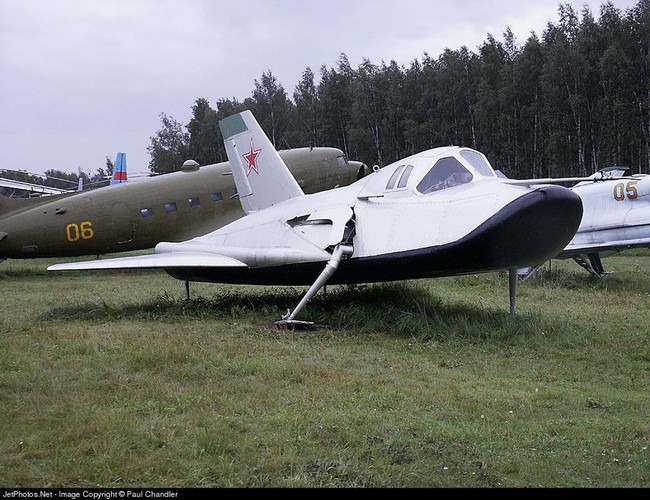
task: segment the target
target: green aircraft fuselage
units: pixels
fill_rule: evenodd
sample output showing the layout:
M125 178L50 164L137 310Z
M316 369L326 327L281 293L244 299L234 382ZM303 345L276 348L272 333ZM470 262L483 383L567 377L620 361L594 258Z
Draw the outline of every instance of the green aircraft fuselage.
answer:
M237 194L229 163L224 163L188 168L173 173L82 192L27 199L13 199L0 197L0 259L15 258L68 257L130 251L151 248L161 241L181 241L205 234L244 216ZM349 184L365 173L365 165L359 162L349 162L340 150L333 148L300 148L278 152L306 194Z

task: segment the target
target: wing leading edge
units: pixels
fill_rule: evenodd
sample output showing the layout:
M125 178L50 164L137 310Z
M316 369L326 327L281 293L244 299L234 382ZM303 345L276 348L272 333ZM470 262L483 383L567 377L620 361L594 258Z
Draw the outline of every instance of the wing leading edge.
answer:
M49 271L101 270L112 269L145 269L191 267L222 267L226 268L237 267L248 267L245 263L231 257L222 255L197 252L182 253L173 253L153 254L109 259L57 264L47 267Z

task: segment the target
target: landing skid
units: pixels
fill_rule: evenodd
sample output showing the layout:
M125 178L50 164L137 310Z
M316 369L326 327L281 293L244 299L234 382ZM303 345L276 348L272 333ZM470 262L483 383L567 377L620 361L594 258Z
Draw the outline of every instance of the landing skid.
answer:
M285 330L299 331L314 330L323 329L328 327L326 325L318 324L314 322L309 321L291 320L282 320L274 322L274 327L278 329Z

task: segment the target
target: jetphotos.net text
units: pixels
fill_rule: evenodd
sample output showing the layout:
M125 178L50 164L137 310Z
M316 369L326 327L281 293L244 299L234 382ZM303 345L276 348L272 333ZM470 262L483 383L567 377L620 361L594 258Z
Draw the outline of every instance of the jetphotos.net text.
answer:
M77 500L81 499L100 500L139 498L176 498L179 496L178 492L166 490L153 490L141 489L132 490L128 489L108 490L80 490L36 489L22 490L16 489L14 490L3 490L0 498L5 499L58 499Z

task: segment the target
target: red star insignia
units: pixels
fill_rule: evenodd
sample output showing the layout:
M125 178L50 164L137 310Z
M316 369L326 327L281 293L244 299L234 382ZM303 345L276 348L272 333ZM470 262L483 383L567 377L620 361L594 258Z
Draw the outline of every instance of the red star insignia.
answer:
M254 172L259 175L259 171L256 162L259 155L262 149L254 149L253 139L251 139L250 151L247 153L242 155L244 159L248 162L248 170L246 175L249 176L252 170L256 171Z

